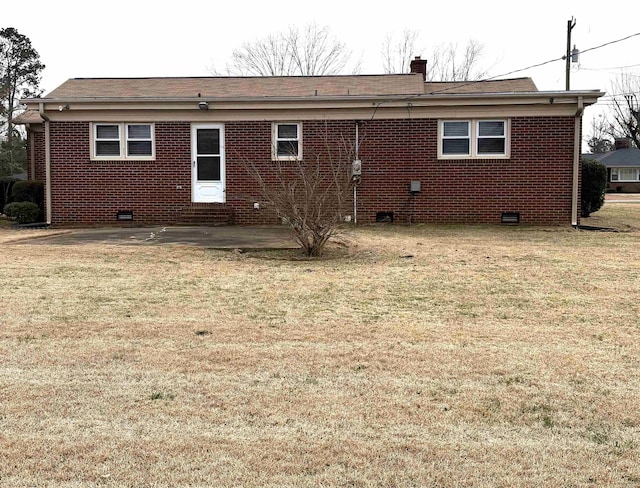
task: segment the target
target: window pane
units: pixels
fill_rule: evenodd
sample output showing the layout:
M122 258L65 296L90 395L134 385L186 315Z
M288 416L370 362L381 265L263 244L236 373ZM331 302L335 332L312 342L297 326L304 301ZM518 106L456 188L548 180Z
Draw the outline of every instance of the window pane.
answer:
M469 122L465 121L457 121L455 122L444 122L443 127L443 135L446 137L469 137Z
M197 179L200 181L219 181L221 173L220 168L220 156L210 156L202 157L202 156L197 158Z
M277 156L293 156L298 157L298 141L278 141L277 146Z
M279 124L277 127L277 138L298 139L298 128L297 124Z
M152 156L152 145L151 141L129 141L127 146L128 150L128 155L133 156Z
M99 139L119 139L119 125L96 125L96 137Z
M638 181L638 171L634 168L617 168L618 181Z
M119 141L96 141L96 156L120 156L120 145Z
M469 155L469 139L444 139L442 142L442 153L446 155Z
M219 129L197 129L197 154L212 154L216 155L220 154Z
M128 138L133 139L151 139L151 125L127 125L128 134Z
M482 138L478 140L478 154L505 154L505 138Z
M504 125L505 125L503 121L479 121L479 136L504 136Z

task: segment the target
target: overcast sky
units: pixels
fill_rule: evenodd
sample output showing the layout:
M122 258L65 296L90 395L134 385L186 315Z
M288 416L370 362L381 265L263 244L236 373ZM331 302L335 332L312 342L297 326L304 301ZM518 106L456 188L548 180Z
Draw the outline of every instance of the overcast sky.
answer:
M361 60L361 74L382 73L381 45L387 34L401 34L405 28L420 32L418 43L422 57L428 60L431 47L441 43L457 42L462 45L472 38L485 46L484 62L493 76L561 57L566 49L566 25L572 15L577 21L572 40L581 51L639 32L640 25L628 5L590 0L575 1L539 0L534 2L476 1L437 2L397 0L382 2L337 0L310 2L235 1L227 2L183 0L168 2L129 0L112 0L105 2L58 0L32 0L14 4L13 10L2 9L1 27L14 27L29 38L46 66L41 85L46 94L70 77L208 76L212 65L223 70L234 47L263 36L313 22L330 27L332 33L351 48L354 57ZM586 53L572 70L572 89L610 89L610 81L623 68L640 74L640 35L628 40ZM562 60L544 66L517 73L510 77L531 76L540 90L563 90L565 85L565 66ZM601 109L591 108L591 116Z

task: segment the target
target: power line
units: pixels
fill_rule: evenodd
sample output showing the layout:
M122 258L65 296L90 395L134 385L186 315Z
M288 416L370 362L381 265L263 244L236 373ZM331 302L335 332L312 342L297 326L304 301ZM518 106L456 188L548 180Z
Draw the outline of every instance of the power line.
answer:
M626 37L611 41L605 43L598 46L593 47L580 52L580 54L583 54L587 52L605 47L609 45L624 41L637 36L640 36L640 32L633 34L626 36Z
M596 71L605 71L621 69L631 68L640 66L640 64L633 64L635 65L620 66L616 67L598 68L592 68L582 67L582 65L579 69L581 70Z
M429 93L432 94L441 93L474 84L493 80L497 78L508 76L513 74L543 66L554 62L567 59L565 54L563 56L526 67L491 77L480 80L468 81L458 85L431 92ZM640 35L640 31L622 38L607 42L603 44L589 48L580 52L582 54L614 44L621 42Z

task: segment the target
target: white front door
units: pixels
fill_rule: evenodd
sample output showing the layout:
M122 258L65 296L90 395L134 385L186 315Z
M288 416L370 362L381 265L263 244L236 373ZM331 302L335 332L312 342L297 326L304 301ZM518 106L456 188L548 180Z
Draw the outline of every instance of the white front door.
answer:
M224 145L224 126L220 124L192 124L192 202L225 202L225 168Z

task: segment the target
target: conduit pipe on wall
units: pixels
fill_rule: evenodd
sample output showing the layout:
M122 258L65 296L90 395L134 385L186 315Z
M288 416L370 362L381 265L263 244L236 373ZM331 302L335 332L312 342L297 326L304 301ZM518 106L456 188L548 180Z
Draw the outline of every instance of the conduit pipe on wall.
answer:
M580 165L581 143L581 124L584 107L583 97L579 95L577 102L577 109L575 117L574 136L574 151L572 191L572 226L577 227L578 225L578 201L579 187Z
M49 226L51 223L52 212L51 197L51 168L50 145L50 121L44 112L44 102L39 102L39 114L44 121L45 143L45 195L46 217L46 222Z

